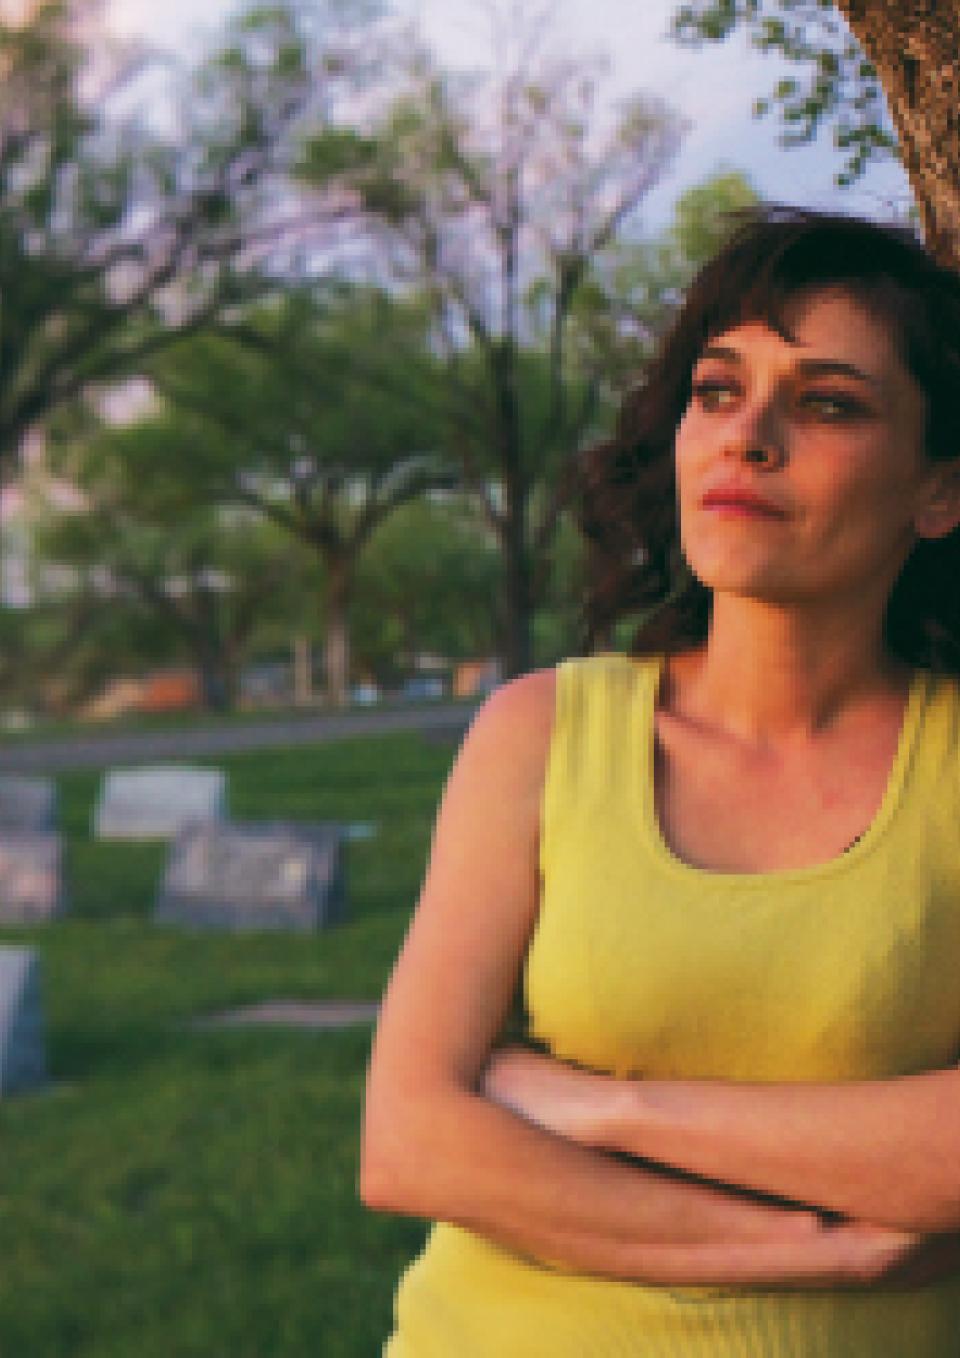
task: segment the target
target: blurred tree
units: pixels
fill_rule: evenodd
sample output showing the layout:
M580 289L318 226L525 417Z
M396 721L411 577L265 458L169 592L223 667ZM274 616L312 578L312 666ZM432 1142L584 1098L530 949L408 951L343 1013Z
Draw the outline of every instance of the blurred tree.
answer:
M672 222L654 239L620 239L605 256L599 271L599 282L584 288L572 318L573 331L600 357L606 378L618 396L634 381L652 355L657 342L671 322L681 298L698 269L715 254L732 227L729 215L756 202L757 193L741 172L728 169L683 192L675 202Z
M99 605L92 600L89 607L74 606L67 610L54 601L42 601L29 608L0 608L0 703L7 710L18 710L32 714L56 706L66 676L72 675L89 638L91 625L97 620Z
M503 25L495 47L503 63L496 73L462 78L441 70L427 53L416 49L407 64L407 89L370 117L354 147L355 181L367 209L372 239L398 279L423 291L431 301L436 345L445 358L450 440L502 549L503 572L498 607L499 643L508 675L530 668L531 618L548 571L537 566L547 556L565 500L560 470L596 423L604 381L602 366L588 347L571 343L573 313L603 254L614 242L672 158L680 139L681 126L662 104L638 96L621 107L611 126L604 130L598 106L600 70L581 60L554 60L542 54L546 17L531 21L515 6L491 7ZM325 160L308 142L301 173L306 182L322 182ZM533 499L538 481L551 485L551 494Z
M535 666L549 666L572 654L577 654L581 641L579 619L582 597L585 561L584 542L571 518L565 515L558 526L553 555L553 566L541 604L534 617L533 634L533 653Z
M247 314L233 337L206 332L165 350L150 367L151 377L166 406L123 450L135 486L161 481L194 506L213 503L246 506L305 546L322 562L321 595L315 604L324 626L324 664L328 695L333 704L345 703L350 674L349 611L357 562L375 532L399 506L453 479L437 455L436 366L426 346L424 310L378 292L346 286L285 290ZM85 482L83 439L68 430L58 464L72 478Z
M210 711L228 709L235 702L240 665L250 653L252 640L266 618L289 605L301 563L294 561L290 542L250 516L194 503L185 482L174 494L154 460L152 478L140 475L144 442L152 448L157 429L136 426L105 432L101 446L90 453L84 487L91 500L89 508L47 515L39 529L41 553L49 561L73 568L74 586L60 590L60 635L74 637L74 647L58 677L63 698L75 702L88 696L105 680L119 672L138 672L155 663L186 658L199 673L204 704Z
M426 497L405 505L390 517L371 542L359 565L351 622L358 660L384 686L394 685L401 676L405 660L419 651L437 654L455 661L489 656L496 646L495 603L499 550L475 508L461 497L441 500Z
M837 182L852 184L874 156L898 149L913 190L927 244L944 264L960 265L960 107L958 69L960 46L960 7L955 3L904 4L897 0L723 0L702 0L678 6L673 28L680 41L695 42L724 40L739 24L746 27L756 47L776 51L808 70L806 83L789 77L778 82L771 99L760 99L754 107L760 115L774 103L781 105L785 146L810 142L824 123L833 123L835 144L849 155Z
M40 0L19 24L0 18L0 433L0 476L8 472L26 431L79 392L130 372L171 335L193 330L263 285L264 263L293 239L328 231L351 210L333 168L308 210L281 188L307 117L321 146L329 132L322 109L353 76L331 17L327 45L311 36L294 9L268 5L232 22L220 49L203 62L180 94L177 132L165 139L138 114L124 111L149 63L146 53L112 49L96 26L101 0ZM338 14L350 8L332 1L321 8Z

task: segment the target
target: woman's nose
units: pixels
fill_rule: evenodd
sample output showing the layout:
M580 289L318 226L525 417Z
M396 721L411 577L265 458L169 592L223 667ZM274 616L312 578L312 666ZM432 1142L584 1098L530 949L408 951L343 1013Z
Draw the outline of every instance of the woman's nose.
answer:
M782 431L773 400L758 400L745 404L737 411L724 433L724 454L735 459L768 466L779 466L785 461L786 453Z

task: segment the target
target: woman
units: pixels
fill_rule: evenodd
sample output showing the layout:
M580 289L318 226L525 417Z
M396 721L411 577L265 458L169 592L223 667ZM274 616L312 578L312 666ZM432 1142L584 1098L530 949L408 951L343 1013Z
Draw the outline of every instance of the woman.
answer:
M368 1082L361 1191L368 1205L440 1222L401 1285L389 1358L811 1355L940 1358L960 1349L960 775L960 284L903 231L789 208L755 213L697 279L645 385L628 399L617 436L584 461L582 523L594 554L587 612L591 642L633 611L643 613L629 653L580 657L504 684L478 714L447 783L419 907L384 1001ZM539 1050L495 1047L519 976Z

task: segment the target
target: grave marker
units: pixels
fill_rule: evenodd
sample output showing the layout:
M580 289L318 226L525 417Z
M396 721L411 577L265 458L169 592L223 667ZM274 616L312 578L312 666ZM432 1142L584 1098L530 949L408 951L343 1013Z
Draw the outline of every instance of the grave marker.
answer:
M48 778L8 774L0 776L0 829L51 831L55 829L56 815L56 783Z
M226 813L226 779L223 771L184 765L156 765L130 769L112 770L105 775L95 819L95 834L99 839L136 839L171 838L187 825L197 821L222 820Z
M154 917L157 923L230 930L285 930L309 932L340 922L346 912L342 828L334 823L248 822L227 824L205 823L186 828L171 846Z
M30 924L41 923L63 913L67 907L62 877L63 839L58 832L0 830L0 924Z
M0 947L0 1098L44 1083L46 1076L38 957L34 949Z

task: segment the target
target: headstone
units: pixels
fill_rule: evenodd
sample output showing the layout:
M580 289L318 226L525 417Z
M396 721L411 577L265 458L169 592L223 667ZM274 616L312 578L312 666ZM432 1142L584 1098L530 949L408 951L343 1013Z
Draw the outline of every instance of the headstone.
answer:
M223 771L184 765L158 765L109 771L105 776L95 818L95 835L101 839L136 839L171 838L187 825L197 821L222 820L226 813L226 780Z
M55 828L56 816L56 786L53 779L18 775L0 775L0 829L51 831Z
M229 930L284 930L310 932L342 921L346 910L342 828L335 823L248 822L227 824L205 823L186 828L171 846L154 916L156 923Z
M38 958L34 949L0 947L0 1097L42 1084L46 1077Z
M66 907L62 868L63 858L63 837L55 832L0 830L0 924L32 924L44 922L64 912Z

